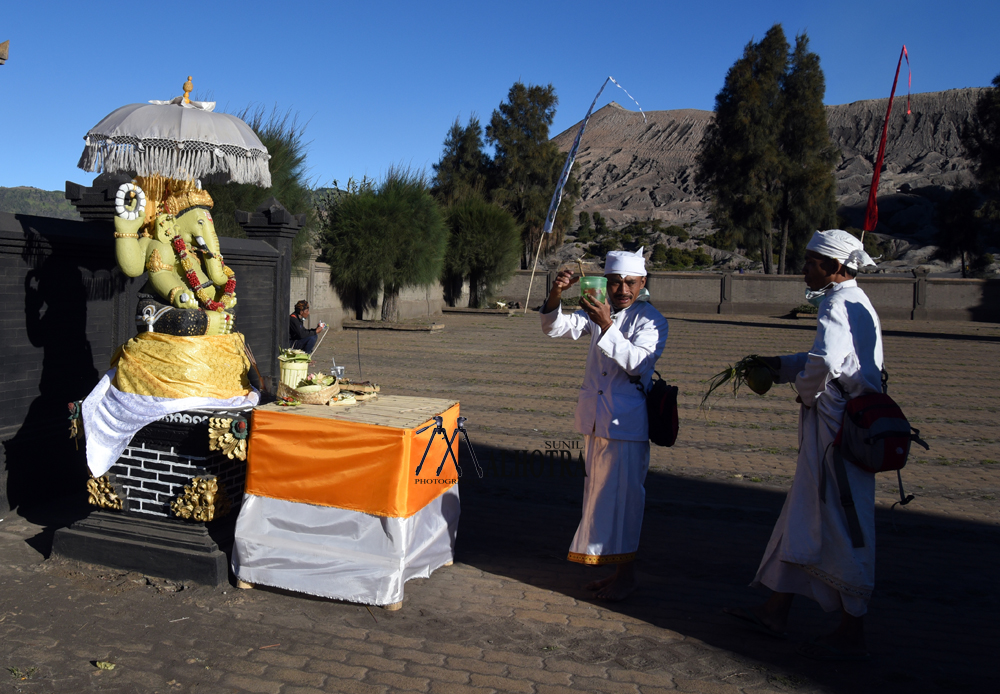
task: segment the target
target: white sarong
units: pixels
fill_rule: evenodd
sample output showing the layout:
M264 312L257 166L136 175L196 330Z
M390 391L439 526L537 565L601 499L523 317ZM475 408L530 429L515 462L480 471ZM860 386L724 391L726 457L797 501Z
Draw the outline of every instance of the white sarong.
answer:
M586 474L583 501L583 514L569 551L568 560L589 565L618 564L634 560L638 547L643 517L645 496L644 483L649 466L650 450L648 441L633 441L610 439L589 435L585 437L586 455Z
M865 614L874 584L875 553L874 510L875 476L846 461L845 468L865 542L863 548L853 548L845 513L842 507L833 462L828 446L834 440L842 422L846 401L831 383L812 408L803 407L800 416L800 449L794 479L752 585L763 585L777 592L801 594L816 601L826 611L844 610L853 616L859 617Z

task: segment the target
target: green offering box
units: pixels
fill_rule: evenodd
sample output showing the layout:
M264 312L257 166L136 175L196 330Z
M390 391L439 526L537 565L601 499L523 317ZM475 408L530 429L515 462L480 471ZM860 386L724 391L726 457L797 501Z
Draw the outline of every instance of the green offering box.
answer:
M607 294L606 290L607 286L607 281L605 277L601 276L594 276L590 277L581 277L580 282L580 287L581 295L586 295L590 297L595 301L599 303L606 303Z

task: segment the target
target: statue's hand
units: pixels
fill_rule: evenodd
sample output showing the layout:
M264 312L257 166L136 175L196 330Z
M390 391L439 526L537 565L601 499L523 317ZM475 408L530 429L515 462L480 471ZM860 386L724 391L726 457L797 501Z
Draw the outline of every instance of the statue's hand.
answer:
M181 287L180 290L174 293L171 302L174 307L182 309L193 309L198 308L198 303L197 298L193 291L185 287Z
M138 230L143 225L146 202L145 195L141 188L131 183L125 183L120 186L116 194L115 209L116 215L114 219L116 238L136 238Z

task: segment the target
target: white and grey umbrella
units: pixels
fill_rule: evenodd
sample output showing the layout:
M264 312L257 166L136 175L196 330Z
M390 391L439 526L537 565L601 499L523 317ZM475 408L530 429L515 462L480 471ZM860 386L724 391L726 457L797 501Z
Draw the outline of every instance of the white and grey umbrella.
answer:
M267 151L254 131L240 119L228 114L212 112L216 102L201 102L188 100L189 81L185 86L185 95L168 101L151 101L147 104L130 104L113 111L86 134L85 147L78 164L84 171L148 176L157 175L181 180L207 179L219 182L249 183L267 187L271 185Z

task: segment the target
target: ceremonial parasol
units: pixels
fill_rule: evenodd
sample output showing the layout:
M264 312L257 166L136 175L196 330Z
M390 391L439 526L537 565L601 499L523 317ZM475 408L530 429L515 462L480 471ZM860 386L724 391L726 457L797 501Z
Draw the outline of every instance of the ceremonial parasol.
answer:
M88 172L121 173L146 177L156 175L180 180L207 179L218 182L252 183L266 188L271 186L267 151L256 134L246 123L232 115L214 112L215 102L192 101L188 98L192 87L190 76L184 86L184 95L168 101L151 101L147 104L130 104L113 111L88 132L85 138L86 145L77 166Z

